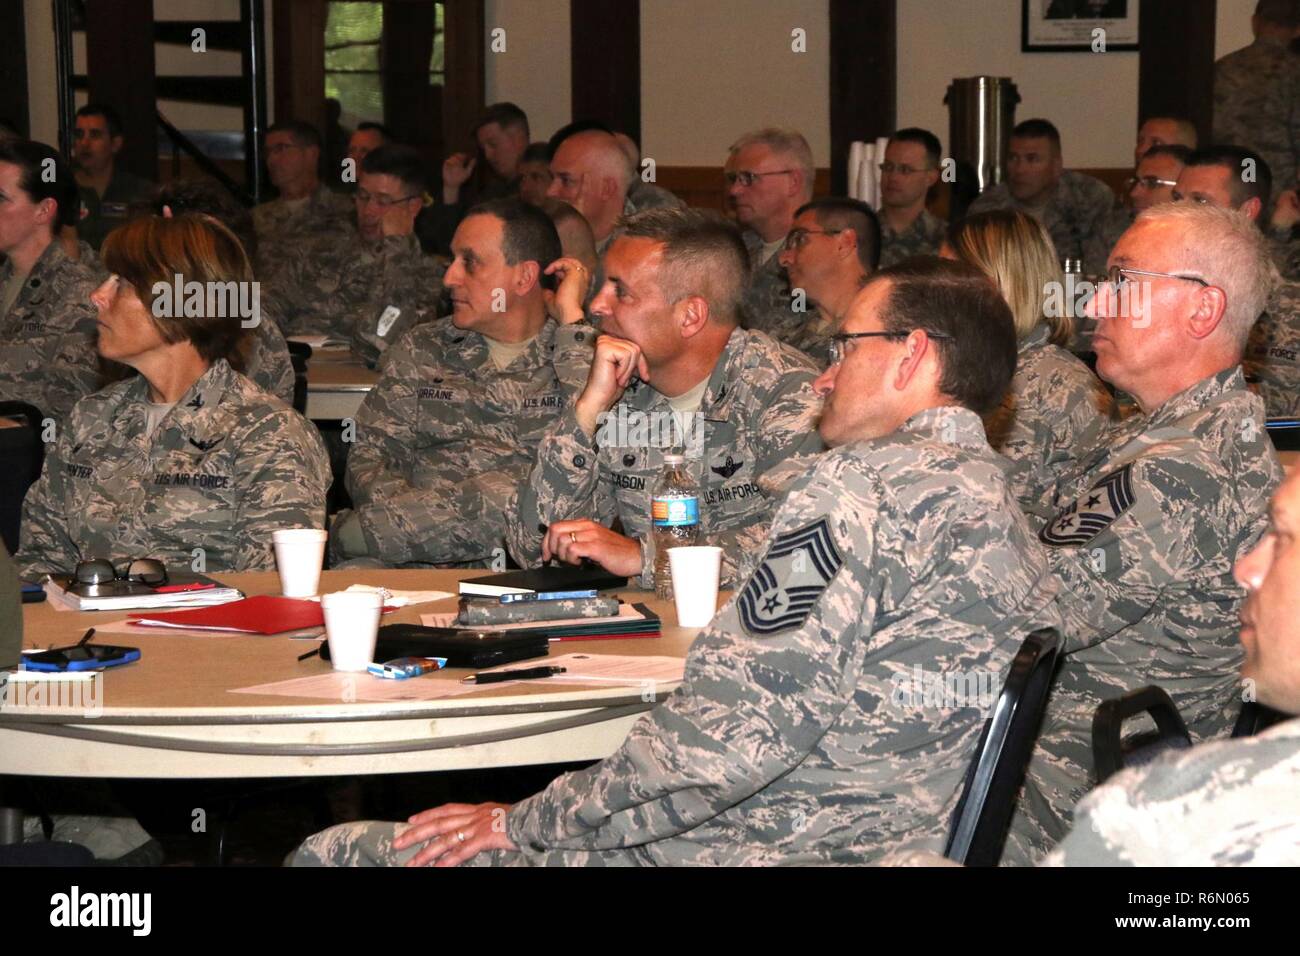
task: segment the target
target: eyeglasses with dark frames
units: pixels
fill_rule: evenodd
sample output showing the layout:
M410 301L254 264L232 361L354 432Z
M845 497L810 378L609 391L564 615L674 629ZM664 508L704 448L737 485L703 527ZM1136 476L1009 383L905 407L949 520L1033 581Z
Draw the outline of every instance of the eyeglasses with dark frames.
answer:
M847 344L853 340L867 338L905 339L914 331L924 331L928 337L935 339L949 339L953 337L946 333L935 332L925 329L913 329L904 331L880 331L849 333L836 333L830 337L829 351L830 365L834 366L842 363L853 350Z
M756 172L744 170L738 171L724 171L724 178L728 186L738 183L745 187L752 187L759 178L771 176L790 174L796 171L794 168L763 172Z

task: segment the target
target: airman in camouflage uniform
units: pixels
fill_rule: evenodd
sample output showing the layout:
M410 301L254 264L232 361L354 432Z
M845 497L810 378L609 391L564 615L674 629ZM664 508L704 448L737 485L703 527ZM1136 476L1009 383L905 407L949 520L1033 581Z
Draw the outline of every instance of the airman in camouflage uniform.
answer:
M89 265L69 258L59 241L51 241L35 264L8 312L0 320L0 339L5 345L0 351L0 400L24 401L36 405L45 414L61 420L79 399L98 388L100 380L96 351L97 311L90 301L90 294L101 284L102 276ZM14 265L8 258L0 266L0 288L10 279Z
M1014 199L1006 182L991 185L973 201L968 210L968 215L995 209L1017 209L1035 217L1047 228L1059 257L1082 259L1086 274L1104 273L1105 261L1097 259L1099 246L1092 238L1103 230L1108 216L1117 204L1115 194L1105 183L1093 177L1071 170L1064 170L1045 205L1031 206Z
M1050 570L1009 490L978 415L938 392L945 368L937 351L910 326L897 344L870 338L817 380L827 397L826 442L840 446L822 456L796 481L778 511L753 574L696 639L687 654L683 684L634 726L621 747L601 764L563 776L516 806L444 807L423 815L425 848L435 852L463 844L476 863L551 865L736 865L869 862L896 846L942 849L968 766L1007 665L1028 631L1059 625ZM973 267L933 260L928 272L903 277L915 287L937 273L959 278L971 306L955 308L951 319L926 319L957 340L951 353L960 362L975 335L989 336L988 361L967 370L959 390L979 406L1006 388L1014 363L1014 334L1008 309ZM388 864L410 858L412 850L394 851L392 840L405 825L354 823L310 837L295 855L294 863ZM846 318L846 329L879 332L892 318L882 314L893 287L867 285ZM916 361L906 382L878 367L905 361L908 347ZM472 819L431 819L465 810ZM986 318L1004 325L990 335Z
M1252 330L1244 364L1246 375L1264 401L1268 417L1290 417L1300 414L1300 282L1288 281L1281 284L1270 301L1268 310L1262 315Z
M1079 460L1095 449L1105 437L1111 403L1109 393L1085 364L1064 349L1050 343L1050 327L1042 322L1019 344L1016 374L1002 404L984 419L990 444L1009 460L1008 483L1017 499L1027 511L1037 510L1050 496L1058 479L1071 472Z
M347 482L369 553L388 564L486 566L503 551L506 509L519 484L525 481L547 428L563 413L572 391L582 386L594 333L580 326L559 326L549 319L525 352L502 371L493 364L484 335L459 329L448 319L415 328L380 358L381 379L368 395L356 417L356 439L348 455Z
M324 335L351 343L356 354L371 364L408 329L435 316L441 289L441 268L434 259L423 255L414 234L385 237L373 243L363 241L354 229L349 235L329 234L298 243L303 256L285 265L271 284L277 302L284 308L283 327L288 335Z
M778 341L789 343L801 334L808 321L809 312L795 312L792 303L792 288L785 270L780 263L780 248L763 260L764 247L761 238L752 232L744 232L744 241L750 255L751 277L743 302L745 328L764 332Z
M928 209L923 209L909 227L901 232L895 232L888 224L887 220L881 217L882 242L880 261L881 268L893 265L907 258L918 255L937 255L940 247L945 240L947 231L947 222L933 215Z
M151 436L145 434L148 382L140 375L80 400L45 460L42 476L25 497L18 561L25 576L70 571L79 560L100 557L122 561L152 556L175 568L191 568L200 547L207 572L274 569L271 532L280 528L323 527L329 466L320 436L304 419L218 359L164 417Z
M352 200L348 196L333 192L321 183L305 201L272 200L257 206L253 211L254 226L257 237L257 259L255 266L259 279L266 282L278 282L280 273L302 259L313 241L328 233L340 238L355 235Z
M772 515L788 481L824 448L815 430L821 402L810 386L816 373L806 357L760 333L736 328L712 371L699 410L684 430L665 429L664 441L655 443L645 424L673 420L669 400L649 385L634 380L616 406L608 412L595 436L587 437L570 408L559 415L540 444L536 464L507 515L509 551L525 567L540 563L543 527L567 519L588 518L606 526L619 518L625 535L642 542L641 586L652 587L656 551L650 525L650 498L663 469L665 454L686 452L688 470L699 484L700 542L723 548L723 587L737 580L737 569L765 538Z
M506 832L519 851L480 855L474 861L534 865L741 865L868 862L898 844L941 849L989 703L915 693L912 676L920 668L945 687L986 672L995 698L1006 667L1028 631L1056 624L1049 571L1009 493L976 414L951 405L915 414L893 436L828 452L794 485L774 520L759 570L690 646L683 686L635 725L618 751L594 767L564 775L505 815ZM390 846L403 824L350 824L310 837L293 858L296 865L392 865L415 855ZM797 582L814 593L795 604L771 601ZM801 568L796 558L811 553L810 563Z
M1213 140L1217 143L1232 144L1254 150L1266 160L1272 172L1275 191L1293 188L1296 182L1297 154L1300 144L1300 60L1288 48L1289 36L1276 35L1266 23L1251 45L1227 55L1215 63L1214 78ZM1296 25L1293 21L1285 29L1293 31Z

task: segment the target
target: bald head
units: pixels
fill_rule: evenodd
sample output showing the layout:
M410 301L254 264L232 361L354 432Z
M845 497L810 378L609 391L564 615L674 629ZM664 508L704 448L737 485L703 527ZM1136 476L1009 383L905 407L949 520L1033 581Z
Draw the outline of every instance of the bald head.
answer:
M604 131L588 130L569 137L560 145L551 161L552 181L547 195L566 201L586 218L598 243L608 237L622 212L632 177L632 166L615 136Z
M1178 117L1149 117L1140 126L1135 147L1135 165L1140 162L1148 150L1156 146L1165 145L1180 145L1196 150L1198 143L1196 128L1189 120Z

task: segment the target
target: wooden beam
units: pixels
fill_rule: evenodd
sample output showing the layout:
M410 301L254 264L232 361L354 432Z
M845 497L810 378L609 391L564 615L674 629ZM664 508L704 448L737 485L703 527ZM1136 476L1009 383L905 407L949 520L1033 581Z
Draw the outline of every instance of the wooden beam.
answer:
M12 124L15 132L22 136L30 136L24 9L22 3L0 4L0 118Z
M1216 0L1141 0L1139 11L1139 123L1151 116L1184 116L1195 124L1201 144L1212 142L1212 129Z
M640 0L570 0L572 115L574 119L591 119L601 121L615 131L624 132L640 143L641 117L640 35Z
M856 0L829 0L830 44L831 189L834 195L847 196L847 163L850 144L858 140L871 142L878 137L891 135L895 129L897 0L877 0L867 3Z
M121 115L125 142L115 161L137 175L156 181L158 175L153 8L152 0L119 0L113 3L89 3L85 4L87 70L90 86L90 99L113 107Z
M276 122L294 119L309 122L324 134L326 122L324 95L324 37L327 8L325 0L275 0L273 7L274 89L274 118Z
M450 0L444 6L444 59L446 71L442 99L442 141L445 152L465 151L474 156L478 147L469 130L485 106L485 56L491 39L486 32L483 0Z

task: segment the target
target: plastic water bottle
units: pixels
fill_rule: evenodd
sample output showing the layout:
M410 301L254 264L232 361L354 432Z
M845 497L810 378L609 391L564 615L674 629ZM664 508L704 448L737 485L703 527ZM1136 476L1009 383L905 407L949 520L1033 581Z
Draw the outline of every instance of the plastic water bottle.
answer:
M697 540L699 521L698 486L685 467L685 455L665 455L663 470L652 492L652 528L656 550L654 578L656 595L662 600L672 600L671 573L667 553L673 547L694 545Z

